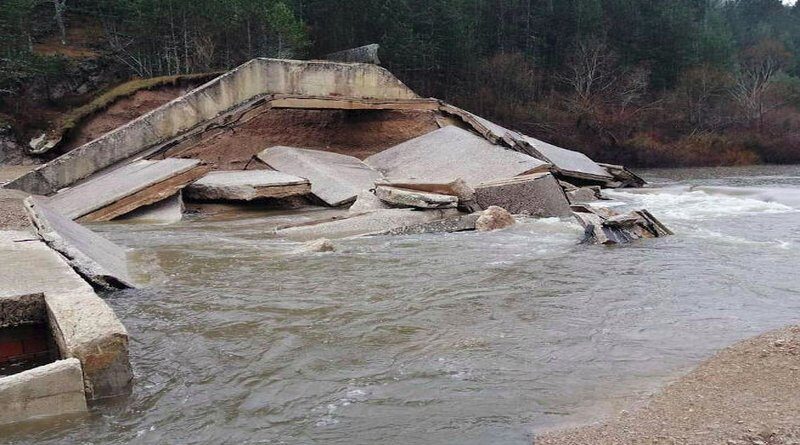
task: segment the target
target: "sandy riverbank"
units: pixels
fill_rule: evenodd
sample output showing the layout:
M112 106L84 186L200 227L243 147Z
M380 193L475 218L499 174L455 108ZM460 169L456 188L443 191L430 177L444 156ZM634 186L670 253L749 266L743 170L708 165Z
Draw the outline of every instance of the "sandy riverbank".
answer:
M594 444L689 444L771 445L800 444L800 325L772 332L736 344L722 351L679 380L652 397L643 407L619 414L615 419L601 424L543 434L535 439L535 445Z

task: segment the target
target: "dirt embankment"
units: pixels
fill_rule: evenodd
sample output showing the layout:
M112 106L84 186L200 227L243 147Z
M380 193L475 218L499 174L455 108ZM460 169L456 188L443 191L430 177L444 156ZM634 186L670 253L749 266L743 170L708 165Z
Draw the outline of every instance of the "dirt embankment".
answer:
M791 327L745 341L724 350L655 396L643 407L630 413L622 413L618 418L603 424L545 434L533 440L536 445L607 444L676 444L777 445L800 444L800 327Z
M405 141L438 129L435 111L348 110L272 109L265 105L245 112L228 125L213 127L169 149L158 157L189 157L201 159L218 169L229 170L259 168L252 158L267 147L281 145L330 151L350 155L362 159Z

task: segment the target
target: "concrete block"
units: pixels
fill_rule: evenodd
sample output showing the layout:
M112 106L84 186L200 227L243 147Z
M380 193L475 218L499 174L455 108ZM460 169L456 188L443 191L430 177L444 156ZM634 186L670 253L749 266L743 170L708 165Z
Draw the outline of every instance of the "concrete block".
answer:
M448 126L405 142L369 157L363 162L384 174L388 180L411 180L419 182L430 182L447 183L460 178L472 187L480 183L515 176L548 168L547 164L533 157L495 145L485 139L466 130L452 126Z
M479 206L485 209L493 206L499 206L514 214L524 214L536 217L562 217L571 215L569 204L563 191L556 179L550 173L540 173L497 181L484 183L476 187L475 191L476 201Z
M311 192L318 198L330 206L334 207L351 203L362 190L370 189L376 181L382 179L382 175L354 157L330 152L281 146L275 146L267 149L258 154L258 158L274 169L284 173L308 179L311 183Z
M186 188L185 193L188 199L207 201L249 201L261 198L283 198L311 193L311 184L307 179L277 171L267 170L252 170L250 171L217 171L211 172Z
M369 212L370 211L388 209L392 207L377 197L374 193L369 190L362 190L358 194L354 203L349 209L349 213L354 214Z
M0 298L0 328L15 326L26 324L39 324L43 323L47 320L46 313L46 307L43 294L29 294L14 296L8 296Z
M84 391L81 364L77 359L69 358L9 376L0 378L0 424L9 424L39 418L88 412Z
M421 209L429 209L452 208L457 207L459 201L457 196L427 192L382 185L378 185L375 190L375 195L381 200L395 207L409 207Z
M504 229L512 226L517 223L513 216L507 210L497 206L491 206L482 212L481 212L475 223L475 229L480 232L485 232Z

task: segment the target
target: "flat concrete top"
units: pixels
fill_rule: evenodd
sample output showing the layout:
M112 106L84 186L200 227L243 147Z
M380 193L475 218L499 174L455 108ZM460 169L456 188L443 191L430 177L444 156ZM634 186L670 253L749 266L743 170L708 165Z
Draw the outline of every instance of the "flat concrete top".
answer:
M300 185L310 183L307 179L278 171L270 170L252 170L248 171L214 171L201 178L193 184L211 187L218 187L241 186L264 187L295 185Z
M125 197L189 170L198 165L201 161L193 159L181 159L169 158L162 160L140 160L104 174L79 185L65 190L47 199L46 203L54 210L71 219L75 219L107 206Z
M381 172L389 179L398 179L434 182L449 182L457 178L463 179L468 185L473 186L483 182L520 175L547 166L545 162L525 154L506 149L493 144L469 131L453 126L448 126L403 143L367 158L364 162Z
M565 175L591 179L612 180L613 176L604 168L590 159L589 157L582 153L562 148L539 140L528 136L524 136L524 140L530 144L542 157L546 161L551 163Z
M372 188L377 180L382 179L382 175L355 157L330 152L282 146L275 146L258 153L258 157L272 168L288 174L306 178L311 182L312 193L330 206L339 206L354 200L357 195L363 190Z
M34 235L26 232L12 231L0 231L0 258L2 258L2 267L0 267L0 298L20 295L40 293L62 293L72 291L82 291L94 293L92 288L74 272L72 268L56 253Z

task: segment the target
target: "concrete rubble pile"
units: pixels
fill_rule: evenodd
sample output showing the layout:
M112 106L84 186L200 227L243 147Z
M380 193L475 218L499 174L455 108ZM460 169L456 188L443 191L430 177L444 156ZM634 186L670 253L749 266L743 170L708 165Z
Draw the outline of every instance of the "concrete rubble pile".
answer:
M0 206L11 222L0 222L0 328L34 322L45 327L57 348L49 352L50 362L4 378L0 372L0 405L13 407L0 413L0 424L42 416L86 411L86 401L125 394L131 383L127 332L108 305L93 290L134 287L124 250L79 224L111 221L176 223L183 219L185 205L193 207L202 219L204 210L219 205L263 209L327 208L326 217L271 229L273 236L306 243L297 253L338 251L331 240L356 236L401 235L499 230L513 226L519 217L577 219L585 229L587 242L608 245L664 236L672 233L645 209L621 215L592 203L603 199L602 188L642 187L645 181L623 167L596 163L580 152L567 150L508 129L436 99L421 98L384 69L373 64L255 59L152 111L7 183L0 191ZM256 115L276 113L279 122L301 119L300 128L318 129L312 120L323 111L354 128L374 116L379 132L389 118L417 116L417 131L383 146L349 149L347 135L328 141L317 140L319 133L285 135L281 143L256 142L208 154L191 150L213 129L239 130L252 110ZM364 58L377 62L374 46L350 53L329 56L340 61ZM248 162L221 162L229 151L235 151ZM48 382L50 389L29 389L38 382Z

